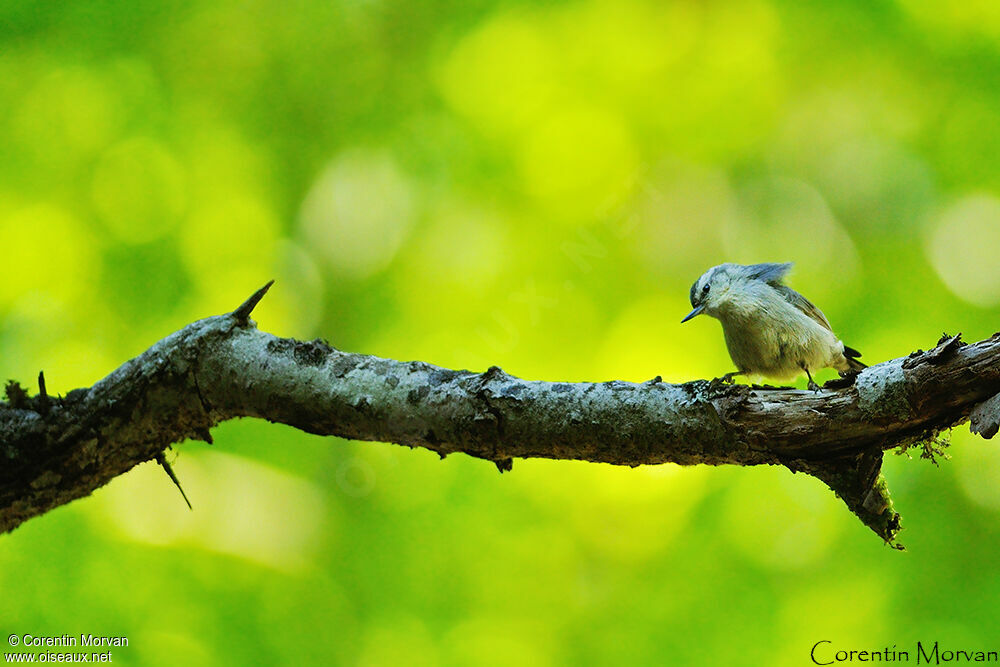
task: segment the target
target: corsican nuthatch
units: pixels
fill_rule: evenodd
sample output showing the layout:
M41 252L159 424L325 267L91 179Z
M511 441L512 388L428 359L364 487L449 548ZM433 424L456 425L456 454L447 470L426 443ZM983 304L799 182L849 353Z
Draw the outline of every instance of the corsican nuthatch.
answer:
M683 323L702 313L715 317L721 322L728 351L738 371L725 376L726 381L740 374L765 376L778 380L789 380L805 372L809 379L809 389L818 390L810 371L831 367L846 375L859 372L867 366L856 358L862 355L838 339L823 313L804 297L781 282L791 268L792 263L768 263L749 265L727 263L710 268L691 287L690 298L693 310L683 319Z

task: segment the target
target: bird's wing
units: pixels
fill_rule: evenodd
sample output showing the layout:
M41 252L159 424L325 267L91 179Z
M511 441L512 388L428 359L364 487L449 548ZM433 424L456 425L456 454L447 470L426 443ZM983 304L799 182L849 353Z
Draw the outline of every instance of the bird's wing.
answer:
M789 263L765 263L750 265L744 268L749 270L749 275L753 278L775 286L780 284L780 282L792 268L793 264Z
M788 286L779 284L771 286L790 303L823 327L832 332L832 328L823 313L806 298Z

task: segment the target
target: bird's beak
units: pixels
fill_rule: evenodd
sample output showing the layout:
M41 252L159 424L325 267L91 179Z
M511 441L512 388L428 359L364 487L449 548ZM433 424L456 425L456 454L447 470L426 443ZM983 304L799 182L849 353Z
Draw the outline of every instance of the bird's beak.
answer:
M704 305L699 305L693 309L690 313L681 320L681 323L687 322L689 320L700 314L704 309Z

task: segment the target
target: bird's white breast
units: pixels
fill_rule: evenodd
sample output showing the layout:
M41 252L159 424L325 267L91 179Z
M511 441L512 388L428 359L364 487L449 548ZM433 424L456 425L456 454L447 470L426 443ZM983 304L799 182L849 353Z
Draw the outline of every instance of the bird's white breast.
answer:
M779 298L748 299L741 307L730 306L719 310L718 317L722 324L729 353L737 368L749 374L763 375L778 380L787 380L802 374L803 366L811 371L836 365L835 359L842 355L843 345L834 334L775 293Z

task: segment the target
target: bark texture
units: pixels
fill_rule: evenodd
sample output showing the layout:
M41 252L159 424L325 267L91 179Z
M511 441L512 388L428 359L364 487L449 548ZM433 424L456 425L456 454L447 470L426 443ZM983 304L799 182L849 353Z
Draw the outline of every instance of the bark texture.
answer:
M973 430L989 438L997 432L1000 418L1000 334L968 346L957 336L943 337L936 347L870 367L854 378L831 382L818 392L738 385L702 380L673 385L656 378L640 384L618 381L577 383L524 381L493 367L484 372L446 369L422 362L402 362L336 350L325 342L279 338L259 330L248 316L270 283L232 313L196 321L161 341L90 388L74 390L64 397L48 397L40 376L40 393L32 398L14 381L7 384L7 402L0 402L0 532L8 532L26 520L89 493L143 461L160 460L166 447L189 438L211 441L210 427L233 417L256 417L287 424L311 433L423 447L445 456L457 452L494 462L501 471L510 470L513 458L573 459L632 466L671 462L681 464L781 465L817 477L827 484L865 524L894 547L900 524L880 470L884 450L921 444L923 455L933 458L937 434L972 417Z

